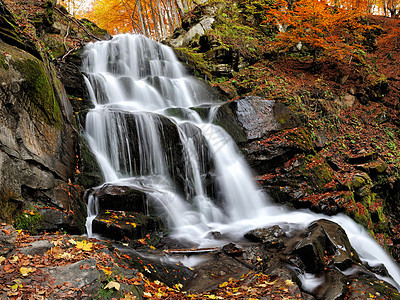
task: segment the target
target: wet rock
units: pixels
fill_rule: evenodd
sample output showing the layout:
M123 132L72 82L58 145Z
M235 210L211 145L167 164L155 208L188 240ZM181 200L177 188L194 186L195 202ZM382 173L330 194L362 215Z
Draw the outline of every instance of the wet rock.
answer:
M301 295L301 299L310 300L316 299L314 297L300 290L300 286L301 287L303 288L295 273L293 271L282 266L283 267L278 267L268 274L272 276L278 276L280 283L284 283L286 287L287 292L294 298L298 298L300 294ZM268 298L260 298L263 299L270 299Z
M10 252L15 248L15 244L17 239L17 235L18 235L16 231L12 225L4 225L0 230L0 256L2 256L6 255Z
M123 254L128 255L122 258L130 267L136 269L141 272L147 277L153 280L159 280L172 288L176 284L180 284L185 285L186 282L192 278L194 274L192 270L184 266L180 263L176 263L167 259L163 259L164 255L160 252L148 253L142 253L126 247L118 247L118 250Z
M103 235L115 240L134 239L138 239L142 238L147 234L161 229L165 226L159 217L151 216L131 211L106 211L105 213L101 213L93 220L92 227L93 232L100 233Z
M345 275L337 270L327 270L323 275L321 279L322 283L315 288L309 291L313 295L318 299L323 299L330 300L339 299L344 296L346 289L345 279Z
M356 263L359 263L360 261L356 252L351 246L346 234L340 226L333 222L327 220L321 219L310 224L308 228L307 236L296 245L293 252L299 256L304 264L307 272L311 272L316 273L322 271L330 262L338 268L342 270L346 269Z
M283 242L280 238L285 236L285 234L281 227L277 225L275 225L271 227L260 228L252 230L246 233L244 236L248 239L255 242L259 242L263 244L265 248L273 248L280 249L284 247L284 243Z
M284 105L278 102L259 97L252 96L248 96L241 99L224 104L218 110L214 123L223 127L234 139L238 143L249 142L269 135L269 133L292 128L299 126L299 122L291 110Z
M223 255L218 255L208 256L208 260L201 264L195 267L194 277L185 284L184 287L185 290L191 293L201 292L211 290L218 287L219 284L229 281L230 278L239 279L243 275L248 273L251 270L236 260L226 255L222 254Z
M373 273L369 272L364 269L360 267L358 268L356 267L351 270L352 273L347 276L344 281L346 284L345 296L349 299L365 299L366 295L372 299L386 299L399 300L400 298L398 290L390 284L377 278Z
M109 210L124 211L131 211L144 213L148 213L147 194L150 190L143 187L135 186L130 186L116 185L108 183L98 188L93 188L93 196L97 197L99 201L99 206L101 211Z
M227 254L229 256L234 257L242 255L243 251L243 249L239 248L233 243L229 243L229 244L223 246L222 249L226 255Z

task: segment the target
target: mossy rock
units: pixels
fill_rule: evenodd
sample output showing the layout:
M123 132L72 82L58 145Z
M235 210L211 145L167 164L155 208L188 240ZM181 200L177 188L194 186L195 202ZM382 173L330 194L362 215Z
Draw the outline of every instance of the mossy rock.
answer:
M62 124L62 117L60 108L58 103L57 103L53 88L51 84L43 63L33 57L31 58L25 58L18 60L14 60L12 63L15 69L19 71L22 76L24 81L21 85L22 89L26 92L30 102L26 104L33 114L41 119L48 124L60 128Z
M311 135L308 130L303 127L300 127L293 130L291 130L287 131L285 138L290 142L296 145L296 147L302 150L306 153L315 153L313 142L311 138Z

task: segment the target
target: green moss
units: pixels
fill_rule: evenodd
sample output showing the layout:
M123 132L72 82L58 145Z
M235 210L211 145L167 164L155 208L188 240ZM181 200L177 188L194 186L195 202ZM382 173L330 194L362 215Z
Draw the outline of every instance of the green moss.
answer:
M61 126L61 111L55 97L53 88L49 81L43 65L40 61L33 59L26 59L24 60L14 61L13 63L15 67L22 75L25 79L22 85L23 90L27 93L31 103L33 105L32 112L38 117L43 119L47 124L54 125L59 129Z
M42 224L42 216L37 209L36 209L32 207L32 208L25 210L19 215L16 217L15 221L15 225L16 229L20 229L29 231L30 233L35 234L38 232L38 228L40 228Z
M6 70L10 69L9 68L9 64L7 63L5 55L2 53L0 53L0 67L1 67Z
M286 139L293 143L299 148L307 153L315 153L311 137L311 134L304 128L297 128L296 130L287 132L286 136Z

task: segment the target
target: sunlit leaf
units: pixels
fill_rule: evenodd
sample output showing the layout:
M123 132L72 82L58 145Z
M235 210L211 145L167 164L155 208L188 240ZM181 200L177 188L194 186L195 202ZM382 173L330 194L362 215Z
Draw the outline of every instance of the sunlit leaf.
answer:
M114 281L110 281L104 288L105 289L111 289L115 288L113 289L118 290L120 289L120 285L119 283Z
M288 286L294 286L295 285L291 279L287 279L286 281L285 279L285 284Z
M0 256L0 264L2 264L6 259L4 256Z
M20 270L21 275L25 277L26 276L27 276L34 271L34 269L30 267L29 268L23 267L21 267Z
M143 297L148 298L152 298L152 294L148 292L144 292L143 295Z
M91 251L92 249L93 243L89 242L85 241L87 240L83 240L81 241L77 241L76 245L75 247L79 249L81 249L85 251Z
M138 298L131 293L128 294L126 294L124 298L126 300L135 300Z
M102 268L102 269L107 276L112 274L111 267L104 267L106 268Z

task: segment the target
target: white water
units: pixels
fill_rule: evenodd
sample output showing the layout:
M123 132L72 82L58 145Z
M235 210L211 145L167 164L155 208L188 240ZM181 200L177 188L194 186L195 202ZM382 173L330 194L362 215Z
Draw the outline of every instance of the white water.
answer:
M211 107L208 121L203 121L191 107L213 101L212 95L199 81L187 75L170 48L153 42L141 36L121 35L110 40L87 45L83 69L87 73L86 83L95 107L87 114L86 133L91 148L101 166L105 181L117 184L138 184L150 188L149 201L156 204L167 216L175 238L189 240L203 246L215 246L225 242L210 238L210 231L218 231L232 239L240 239L247 230L262 226L280 224L287 232L306 227L313 221L321 218L332 220L343 227L361 259L372 265L384 263L393 279L392 283L399 288L400 278L399 267L367 233L364 229L348 217L343 215L329 217L303 210L294 212L272 204L266 195L257 189L250 170L233 141L222 128L209 123L215 115L216 107ZM183 191L174 180L175 171L170 167L178 162L171 162L172 154L163 149L162 142L169 138L164 136L165 117L168 113L168 107L180 112L183 118L167 118L176 124L184 150L185 174L187 188ZM206 178L210 169L207 162L201 157L210 157L215 169L216 193L209 192L206 187ZM92 220L98 209L90 202ZM91 224L88 220L88 235L91 236ZM190 128L195 129L202 134L192 134Z

